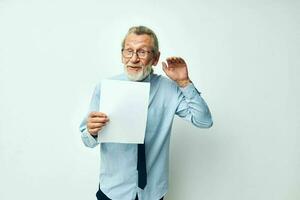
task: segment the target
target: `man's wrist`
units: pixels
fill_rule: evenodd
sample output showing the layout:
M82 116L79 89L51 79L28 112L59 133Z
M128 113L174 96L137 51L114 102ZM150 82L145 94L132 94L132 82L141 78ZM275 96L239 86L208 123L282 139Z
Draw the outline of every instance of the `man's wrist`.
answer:
M89 129L87 129L88 134L94 138L96 139L98 136L98 132L97 134L93 134L89 132Z
M186 87L190 82L191 84L191 80L188 78L189 79L181 80L177 80L176 83L177 83L179 87Z

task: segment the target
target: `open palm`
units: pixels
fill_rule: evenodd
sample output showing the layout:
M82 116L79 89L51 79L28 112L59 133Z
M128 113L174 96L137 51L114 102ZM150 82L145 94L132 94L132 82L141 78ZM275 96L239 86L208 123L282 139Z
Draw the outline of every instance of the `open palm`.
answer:
M183 59L179 57L171 57L166 59L167 63L167 64L164 62L162 62L163 68L164 71L169 78L177 82L180 81L188 80L189 79L188 74L187 65Z

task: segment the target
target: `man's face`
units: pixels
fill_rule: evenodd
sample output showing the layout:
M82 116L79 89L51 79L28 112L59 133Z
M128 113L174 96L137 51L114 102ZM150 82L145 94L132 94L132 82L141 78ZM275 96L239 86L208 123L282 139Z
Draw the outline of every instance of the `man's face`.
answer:
M154 55L152 49L153 51L153 43L152 38L148 35L145 34L141 35L137 35L133 33L131 33L126 37L122 56L122 63L124 64L124 68L125 72L130 80L134 81L138 81L142 80L147 77L150 73L152 68L152 65L156 65L158 61L159 55L157 56ZM132 57L130 57L130 54L132 54Z

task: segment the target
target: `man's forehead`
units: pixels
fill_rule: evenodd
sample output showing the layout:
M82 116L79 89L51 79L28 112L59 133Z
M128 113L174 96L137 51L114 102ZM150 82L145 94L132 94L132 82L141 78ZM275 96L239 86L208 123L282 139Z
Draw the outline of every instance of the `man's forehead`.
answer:
M126 37L125 41L125 45L131 45L129 44L139 45L137 44L145 45L149 46L153 44L152 38L149 35L145 34L138 35L133 33L131 33Z

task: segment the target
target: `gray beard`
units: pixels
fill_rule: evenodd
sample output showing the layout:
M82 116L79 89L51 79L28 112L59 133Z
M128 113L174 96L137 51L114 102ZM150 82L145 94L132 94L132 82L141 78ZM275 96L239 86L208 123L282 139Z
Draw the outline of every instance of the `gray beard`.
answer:
M124 65L124 71L126 75L130 81L140 81L146 78L152 71L152 64L148 64L150 65L146 66L146 70L145 71L143 70L137 74L133 75L128 73L127 71L127 67L128 66Z

